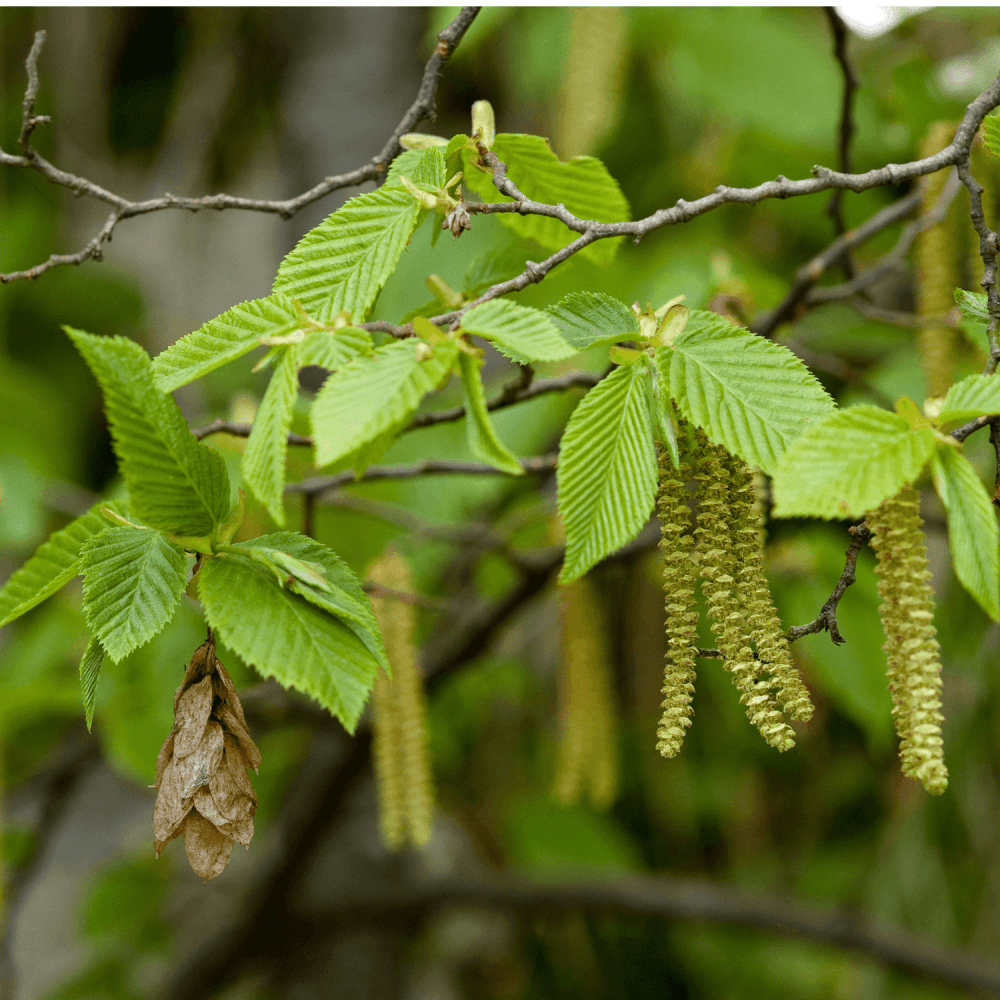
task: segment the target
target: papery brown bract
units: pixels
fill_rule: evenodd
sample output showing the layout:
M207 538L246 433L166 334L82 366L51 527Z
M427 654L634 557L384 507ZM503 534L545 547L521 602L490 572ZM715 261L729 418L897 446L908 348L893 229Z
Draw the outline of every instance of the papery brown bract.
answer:
M256 772L262 758L247 729L242 706L228 673L216 657L214 643L211 639L196 650L174 699L175 723L159 753L156 766L157 796L154 811L154 846L158 855L174 837L184 836L186 854L193 870L207 881L225 869L235 840L248 847L254 833L253 818L258 803L246 769L251 766Z

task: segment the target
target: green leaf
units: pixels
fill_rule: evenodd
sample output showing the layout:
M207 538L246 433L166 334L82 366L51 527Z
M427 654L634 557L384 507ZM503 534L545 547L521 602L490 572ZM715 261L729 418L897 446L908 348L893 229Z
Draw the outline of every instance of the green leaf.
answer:
M97 504L88 512L52 534L23 566L14 572L0 591L0 627L23 615L60 589L81 571L81 547L92 537L108 527L108 521L99 513L102 506L123 514L127 511L126 505L109 501Z
M265 676L272 676L285 687L294 687L318 701L341 721L347 730L353 733L373 683L379 661L349 627L301 596L281 588L268 570L235 556L222 554L204 561L197 577L199 593L208 623L226 645Z
M953 421L967 421L982 415L1000 414L1000 378L997 374L987 375L974 374L967 377L951 386L944 398L935 422L942 424Z
M645 381L650 376L645 364L617 368L586 394L572 415L561 441L557 475L558 505L566 530L566 555L559 582L568 583L583 575L595 564L633 539L649 518L654 503L658 472L652 422Z
M411 338L391 343L377 349L372 357L355 357L326 380L312 407L311 418L316 447L316 465L322 466L339 460L381 437L396 433L409 421L425 394L437 388L446 379L455 363L458 347L454 341L445 340L432 347L417 339Z
M970 292L960 288L956 288L954 294L955 300L963 317L977 322L988 323L989 317L986 294Z
M1000 618L1000 538L995 510L986 489L975 470L958 449L942 441L931 457L931 469L936 489L947 511L949 545L956 576L994 622Z
M928 428L914 430L904 418L874 406L864 405L837 411L825 421L802 434L788 450L774 476L775 517L796 517L847 518L863 515L916 479L935 450L936 440L934 431Z
M83 610L88 625L109 656L117 662L158 634L172 617L186 583L186 564L183 550L159 532L143 528L109 527L88 540L82 549L82 563L85 576Z
M772 475L787 448L804 430L824 419L835 408L832 400L808 369L788 349L734 326L713 313L692 311L686 328L676 338L673 345L657 349L656 360L664 387L676 402L681 415L705 431L710 440Z
M288 585L294 592L338 618L357 635L384 669L391 671L380 631L369 598L358 579L343 560L329 548L301 534L293 532L281 532L252 539L237 546L248 552L263 552L276 564L287 568L295 577ZM289 564L288 558L317 567L322 573L322 583L318 584Z
M240 303L191 333L181 338L154 359L152 368L157 388L164 392L170 392L219 368L261 346L260 336L283 336L299 328L307 320L287 295L273 294L267 297Z
M116 453L130 496L131 507L138 518L151 527L179 535L204 536L228 516L230 505L229 481L222 456L195 440L174 399L155 388L149 358L139 345L122 337L98 337L64 326L101 386Z
M352 358L360 354L370 355L374 349L371 337L366 330L348 326L331 331L317 330L309 331L295 348L297 368L312 364L332 372Z
M403 188L393 185L355 197L302 238L280 265L273 289L297 298L307 310L326 322L344 310L355 322L362 320L395 267L418 222L420 209L413 197Z
M598 343L611 344L621 341L637 340L641 336L638 318L626 304L611 296L601 293L575 292L547 310L566 341L579 351Z
M283 490L284 492L288 433L290 429L298 390L295 348L285 348L255 416L252 428L242 460L243 476L248 486L279 525L284 525Z
M524 475L524 470L516 458L500 439L489 417L481 373L482 362L464 351L459 353L459 359L466 413L466 433L468 445L474 457L502 471L515 475Z
M980 129L984 144L988 150L996 156L1000 156L1000 116L991 114L984 118Z
M445 150L443 146L437 146L424 150L406 150L392 161L385 182L385 186L400 185L400 178L404 176L417 185L432 189L442 188L447 179L445 164Z
M97 637L93 636L89 641L82 658L79 670L82 696L85 710L86 724L89 733L92 727L97 688L100 672L106 653Z
M680 457L676 434L676 417L669 395L660 384L659 371L654 360L649 355L643 354L645 362L651 373L651 380L648 386L649 405L653 421L655 439L666 447L670 455L672 464L675 469L680 469Z
M528 259L537 259L547 255L545 250L532 242L518 242L505 245L499 249L491 248L473 257L467 267L464 275L462 285L465 296L469 299L475 298L491 286L510 279L522 273L525 269L525 264Z
M508 168L508 175L522 193L531 199L548 204L561 203L578 218L603 222L617 222L630 220L629 205L618 184L601 161L591 156L578 156L567 162L560 162L545 139L538 136L500 133L496 137L492 149ZM500 213L496 218L523 238L534 240L550 253L564 247L580 234L569 230L558 220L542 216L524 216ZM465 165L463 183L487 202L504 202L513 200L497 192L490 176L473 167L478 157L472 150L465 150L462 154ZM581 255L601 265L610 264L622 242L622 237L597 241L581 251Z
M461 327L463 331L491 340L502 353L519 363L526 364L536 361L552 361L565 359L573 355L576 350L563 337L552 319L544 312L500 299L494 299L468 310L461 318Z

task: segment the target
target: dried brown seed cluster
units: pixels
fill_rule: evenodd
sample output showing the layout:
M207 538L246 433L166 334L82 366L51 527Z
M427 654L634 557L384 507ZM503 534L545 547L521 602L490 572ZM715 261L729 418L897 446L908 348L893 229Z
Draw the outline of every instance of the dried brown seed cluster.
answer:
M590 802L595 809L607 809L617 796L617 722L611 676L611 657L603 610L591 579L585 576L563 590L562 626L562 657L560 673L560 690L562 734L558 752L553 789L554 799L568 805L578 801L584 786L588 788Z
M212 638L195 651L174 699L175 723L160 751L156 764L157 794L154 812L154 846L158 855L170 840L182 835L191 868L206 881L221 873L228 862L235 840L248 847L254 832L253 818L258 801L246 771L249 766L256 771L262 758L248 731L241 703L228 673L216 657Z

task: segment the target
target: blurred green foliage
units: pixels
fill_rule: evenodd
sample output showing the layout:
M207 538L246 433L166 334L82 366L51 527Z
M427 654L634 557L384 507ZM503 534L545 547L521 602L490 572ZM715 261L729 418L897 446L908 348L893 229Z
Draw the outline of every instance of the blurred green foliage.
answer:
M819 709L794 750L781 756L762 744L717 661L700 660L695 722L679 758L664 762L654 751L663 652L662 605L656 557L597 569L613 623L621 704L621 798L607 815L553 804L548 795L557 738L554 609L546 594L515 618L502 650L464 666L433 691L428 714L442 809L460 823L482 856L543 879L642 871L711 877L744 888L857 911L946 943L995 953L1000 946L1000 740L997 632L948 573L941 512L928 511L944 668L949 793L933 801L898 775L871 558L863 552L856 583L840 606L841 648L815 634L793 647ZM636 218L724 183L749 186L781 174L802 178L815 162L835 166L841 82L824 16L818 8L625 8L607 129L595 149L622 186ZM114 482L114 462L95 386L58 324L147 341L147 307L137 279L116 269L113 243L104 261L0 287L0 575L3 580L42 539ZM871 998L948 998L956 994L823 947L743 931L623 917L535 916L522 922L503 957L472 962L460 971L464 995L482 997ZM825 195L722 209L624 247L608 270L575 258L518 299L542 307L581 287L655 305L683 292L695 308L734 295L749 318L781 300L796 269L835 237ZM949 70L999 39L990 10L937 8L907 20L877 39L849 39L861 87L856 100L855 170L912 159L930 122L958 119L974 93ZM562 156L554 108L589 98L562 90L574 9L486 8L446 69L434 132L465 132L470 102L487 97L496 107L498 130L549 135ZM73 586L0 634L0 727L4 788L15 789L30 778L82 716L76 672L84 641L79 588ZM165 905L176 888L169 861L143 858L97 872L79 919L91 964L52 995L63 1000L138 998L150 964L168 962L172 932ZM183 79L191 39L213 23L196 10L121 10L107 69L107 144L111 156L151 159L161 142L166 108ZM102 675L93 734L113 771L140 787L150 784L158 746L171 728L171 696L204 629L190 601L166 633ZM843 363L816 372L841 404L925 397L913 329L867 320L843 304L815 308L778 332L782 342ZM412 561L418 591L440 599L465 586L487 600L512 586L508 564L360 511L319 506L314 530L360 573L391 539ZM440 526L484 521L525 525L524 545L541 545L554 506L550 484L452 476L357 485L354 496L395 505ZM423 279L432 271L459 290L513 275L532 254L493 219L476 217L471 233L431 243L430 221L418 231L378 303L376 317L397 321L429 298ZM278 122L285 63L270 34L279 9L234 15L239 80L212 147L212 183L224 184L253 153L255 139ZM783 622L811 621L840 575L848 540L842 525L772 522L768 569ZM0 171L0 271L26 267L67 249L63 217L70 195L25 172ZM0 9L0 144L14 150L23 88L21 62L41 12ZM550 450L580 393L570 391L496 414L499 433L518 455ZM310 744L308 728L280 723L258 737L266 764L257 782L266 829ZM266 383L248 360L206 378L197 404L207 420L255 403ZM382 461L468 457L461 423L402 436ZM903 192L881 189L842 199L846 224L856 225ZM31 830L5 830L5 864L13 870L31 854ZM913 311L912 271L903 271L883 290L892 309ZM898 229L880 234L856 255L859 267L892 248ZM236 478L242 441L213 438ZM969 328L961 364L973 371L982 331ZM239 688L255 682L252 670L220 651ZM488 371L495 391L516 372L494 355ZM39 110L46 112L59 67L45 64ZM293 448L289 479L310 475L309 455ZM260 505L249 504L249 532L273 528ZM419 627L430 640L448 619L427 611ZM451 19L449 7L428 14L429 34ZM436 408L460 402L454 385L433 400ZM302 517L301 500L290 500L291 528ZM596 371L607 363L599 350L584 360Z

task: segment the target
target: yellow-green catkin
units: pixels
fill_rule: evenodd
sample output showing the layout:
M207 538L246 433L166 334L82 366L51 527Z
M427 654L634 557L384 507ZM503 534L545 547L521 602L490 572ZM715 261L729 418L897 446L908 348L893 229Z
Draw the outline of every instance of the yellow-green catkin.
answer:
M919 781L930 794L940 794L946 789L948 777L943 758L940 659L933 619L933 592L930 586L927 551L919 514L919 494L913 486L906 486L895 496L884 501L867 519L874 535L871 543L877 554L878 589L882 602L879 610L886 639L883 648L887 656L887 670L896 728L901 740L900 753L903 773Z
M724 448L706 443L701 450L694 477L699 486L696 538L703 591L715 637L751 721L770 745L782 751L794 746L794 733L785 721L768 680L761 677L761 665L750 645L751 636L745 619L745 595L741 591L736 577L740 570L731 530L732 477L731 460Z
M396 850L408 841L416 846L423 846L430 837L433 814L433 796L423 684L418 665L414 641L415 611L410 604L393 598L375 597L372 601L392 670L392 679L379 670L373 691L373 756L379 792L381 826L385 844ZM389 549L370 567L368 579L387 588L407 593L413 589L408 565L400 552Z
M626 31L625 15L622 7L576 7L569 9L568 51L562 75L563 80L555 124L555 147L560 156L567 160L578 155L594 153L603 136L615 122L625 63L623 56Z
M729 456L730 482L730 532L737 571L737 590L744 609L745 621L762 669L770 674L769 688L774 691L785 713L794 720L809 721L814 711L810 697L792 657L790 646L782 628L763 569L763 512L755 491L753 471L739 457Z
M659 462L660 473L656 507L661 525L660 549L663 557L663 581L665 600L667 647L662 704L663 713L657 732L657 750L665 757L673 757L679 752L685 733L691 722L697 652L698 610L695 596L696 577L692 554L694 539L691 529L691 514L687 483L691 476L690 456L682 453L679 469L675 470L669 456L661 451Z
M553 798L566 805L577 802L586 787L591 805L597 809L605 809L613 803L618 790L617 716L612 685L611 654L604 612L592 580L585 576L562 590L562 655L559 680L560 710L562 729L553 784Z
M961 260L964 243L959 227L958 208L954 203L946 218L919 235L917 239L917 314L925 320L942 320L954 307L954 289L961 284ZM940 322L921 325L919 337L919 349L928 397L943 396L952 383L956 332L952 327ZM953 138L955 127L953 123L941 121L932 124L920 146L920 157L931 156L945 147ZM941 170L924 178L921 183L924 212L933 209L948 179L949 170Z

